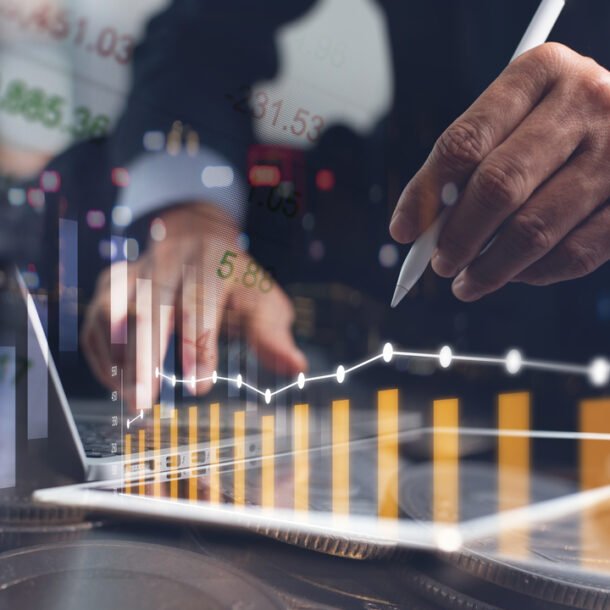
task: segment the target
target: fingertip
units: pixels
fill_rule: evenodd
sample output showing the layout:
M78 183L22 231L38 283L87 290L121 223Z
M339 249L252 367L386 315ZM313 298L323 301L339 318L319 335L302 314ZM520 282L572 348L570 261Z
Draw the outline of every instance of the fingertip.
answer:
M201 381L196 382L195 387L189 386L193 394L197 396L201 396L209 393L212 388L214 384L211 380L207 380Z
M415 237L412 229L410 229L408 224L405 220L403 213L397 210L394 215L390 223L389 231L392 238L399 243L404 244L410 243Z
M308 361L304 353L295 347L293 354L293 373L307 372L308 368Z
M474 302L480 298L473 290L464 273L461 273L452 284L452 291L455 297L459 300L466 303Z
M448 278L455 277L456 273L455 264L441 253L437 251L433 256L431 260L431 265L433 269L436 274L443 278Z

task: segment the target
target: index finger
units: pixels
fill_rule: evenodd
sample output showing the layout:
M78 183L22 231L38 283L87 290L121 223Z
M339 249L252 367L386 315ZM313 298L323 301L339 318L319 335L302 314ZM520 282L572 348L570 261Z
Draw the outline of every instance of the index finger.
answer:
M568 50L560 45L547 44L532 51L515 60L463 115L458 118L438 139L429 157L401 194L390 224L390 231L393 238L400 243L407 243L412 241L431 224L438 214L441 203L451 204L455 202L456 190L461 188L484 159L512 133L545 96L560 75L562 60Z

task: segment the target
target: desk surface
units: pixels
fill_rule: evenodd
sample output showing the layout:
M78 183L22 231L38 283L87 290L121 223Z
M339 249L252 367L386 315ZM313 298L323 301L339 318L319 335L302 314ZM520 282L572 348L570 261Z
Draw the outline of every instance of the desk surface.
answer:
M192 608L230 608L234 610L284 608L298 609L357 608L371 610L391 608L427 609L454 608L573 608L577 602L574 596L563 605L543 601L557 596L558 588L533 582L529 591L517 591L509 585L497 586L452 565L450 558L425 553L411 552L392 562L353 561L319 554L253 535L240 535L212 529L164 526L150 523L131 523L104 521L82 526L4 534L0 538L0 609L21 608L112 610L119 608L162 608L188 610ZM595 599L581 600L586 608L601 609L610 607L608 596L601 593Z

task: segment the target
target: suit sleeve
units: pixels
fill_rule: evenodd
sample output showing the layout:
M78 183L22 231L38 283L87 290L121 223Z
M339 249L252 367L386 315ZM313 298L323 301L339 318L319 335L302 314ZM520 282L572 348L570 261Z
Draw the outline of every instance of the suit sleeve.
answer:
M129 167L131 185L121 193L121 200L137 217L178 202L203 200L218 204L240 221L245 214L246 196L247 151L253 140L250 113L246 100L251 86L258 81L274 77L279 65L274 33L283 24L299 16L313 4L312 0L268 1L263 5L247 0L175 0L168 9L151 20L144 39L134 54L132 86L124 112L110 141L111 162L116 166ZM176 137L176 130L182 130L182 138ZM176 141L167 140L171 133Z

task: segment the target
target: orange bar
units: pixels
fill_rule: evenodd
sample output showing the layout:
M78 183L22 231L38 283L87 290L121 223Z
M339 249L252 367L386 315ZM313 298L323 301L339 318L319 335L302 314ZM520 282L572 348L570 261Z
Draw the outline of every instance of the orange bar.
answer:
M197 501L197 482L196 469L198 457L197 456L198 432L198 410L197 406L191 406L189 409L189 444L190 466L189 489L189 499L192 503Z
M307 511L309 507L309 408L307 404L294 405L293 426L294 448L294 510Z
M145 459L146 445L145 430L140 428L138 436L139 438L139 452L141 460L139 464L139 495L145 495L146 492L145 487Z
M210 405L210 489L209 501L212 503L220 503L220 479L218 465L220 422L220 406L218 402Z
M398 519L398 480L399 462L398 433L398 390L379 391L378 396L378 462L377 466L378 496L378 515L383 518Z
M153 496L157 498L161 497L161 426L161 404L156 404L153 408L153 439L154 461L153 488Z
M608 559L608 548L610 548L610 503L604 502L592 508L583 510L581 521L581 543L582 553L581 562L583 567L606 572L610 571ZM582 439L580 445L580 480L582 492L610 485L610 440L604 440ZM610 398L583 400L580 406L581 433L610 434Z
M498 512L503 512L527 506L530 501L530 438L526 436L511 436L502 433L508 431L529 432L531 427L530 394L526 392L498 395ZM522 530L516 531L504 530L498 534L498 545L500 552L523 559L529 555L529 533Z
M234 470L234 506L244 506L245 502L245 412L241 411L234 413L234 457L235 461Z
M178 418L177 409L173 408L171 411L170 430L170 451L172 455L172 466L170 484L170 498L175 501L178 497L178 480L176 477L176 471L179 465L178 458Z
M263 508L273 508L275 503L275 475L274 464L275 450L274 427L274 416L262 416L262 499L261 503Z
M350 473L349 450L349 400L339 400L332 403L332 501L333 513L340 514L348 514L350 509Z
M124 460L129 466L126 465L124 468L124 480L131 477L131 472L129 460L132 454L132 437L130 433L125 434L124 441L125 446L124 451ZM124 486L124 490L125 494L131 494L131 485L125 481Z
M433 518L436 523L445 523L452 524L458 522L459 510L459 435L458 431L459 419L459 404L458 399L434 400L433 408Z

